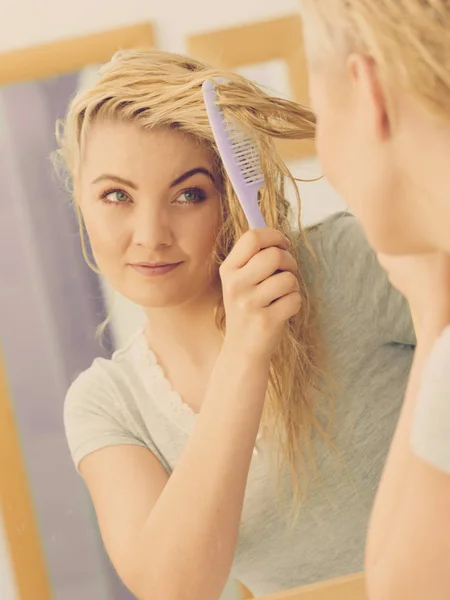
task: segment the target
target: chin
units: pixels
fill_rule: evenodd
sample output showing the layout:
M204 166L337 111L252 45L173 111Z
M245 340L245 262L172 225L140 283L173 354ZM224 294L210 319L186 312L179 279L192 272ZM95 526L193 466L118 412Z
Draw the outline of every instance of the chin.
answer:
M210 282L199 282L199 286L194 286L192 280L188 285L168 286L164 289L163 285L158 289L142 289L126 290L127 293L122 292L129 300L145 309L174 308L197 302L206 297L216 296L217 294Z
M181 293L179 290L173 293L165 293L162 290L159 292L146 293L141 291L133 294L128 294L127 297L129 300L145 309L160 308L171 308L179 306L185 303L189 300L189 295L185 293Z
M127 273L125 277L111 281L111 285L123 296L130 301L144 309L171 308L181 306L211 294L215 286L214 281L210 279L209 274L190 273L184 276L174 277L170 275L166 277L146 279L135 275L131 277Z

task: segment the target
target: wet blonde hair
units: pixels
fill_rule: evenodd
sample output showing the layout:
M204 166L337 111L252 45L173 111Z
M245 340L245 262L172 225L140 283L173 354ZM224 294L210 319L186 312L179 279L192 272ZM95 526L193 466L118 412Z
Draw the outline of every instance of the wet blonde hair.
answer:
M300 0L305 21L305 33L312 53L317 54L325 48L342 57L353 51L359 51L374 59L380 79L386 90L399 86L418 100L429 114L450 125L449 99L450 95L450 2L446 0Z
M89 89L79 92L70 105L64 126L59 131L59 158L65 165L69 178L76 179L82 164L82 151L91 125L101 119L132 122L142 128L165 127L192 135L212 151L222 182L223 225L217 241L216 258L219 264L226 258L236 242L248 228L242 209L221 164L203 102L201 86L206 79L222 77L228 81L219 86L219 100L225 115L235 119L249 133L259 148L266 183L260 191L260 207L268 226L278 229L290 238L297 237L292 251L299 261L301 246L305 250L307 242L301 230L294 234L291 227L290 206L285 196L285 184L289 180L294 184L300 208L300 199L295 181L276 149L273 138L298 139L312 139L315 133L315 119L310 111L296 103L272 97L242 76L213 69L195 60L177 55L148 50L119 52L102 70L96 83ZM314 430L326 438L327 434L323 418L322 405L318 398L329 400L326 388L327 375L316 320L316 306L300 270L299 277L302 306L297 316L288 323L281 343L272 360L268 394L262 426L266 435L276 436L280 446L279 460L288 464L298 494L304 489L309 471L307 457L313 458L311 439ZM217 325L225 331L225 315L222 299L217 310ZM82 240L83 232L82 217L79 213Z

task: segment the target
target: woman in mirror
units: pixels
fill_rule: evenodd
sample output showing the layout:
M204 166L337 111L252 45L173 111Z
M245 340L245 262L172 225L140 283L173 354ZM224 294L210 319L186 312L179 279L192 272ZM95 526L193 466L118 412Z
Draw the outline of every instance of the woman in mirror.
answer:
M407 302L390 284L354 217L341 213L306 231L293 228L285 184L296 184L274 145L274 138L314 138L315 125L312 113L295 103L271 97L241 76L219 72L186 57L151 51L128 51L115 56L92 87L79 93L69 107L58 155L67 169L82 233L86 231L96 268L115 290L143 308L146 318L144 327L109 360L98 359L70 386L65 405L66 431L72 455L92 497L106 549L123 581L138 598L217 599L230 573L259 595L362 570L366 527L377 484L396 423L412 359L415 337ZM265 183L260 193L260 206L268 228L250 231L222 165L207 118L201 90L204 80L224 76L218 92L223 110L247 131L259 148Z
M409 301L415 318L419 342L404 404L374 506L368 538L366 564L369 597L374 600L423 599L443 600L450 597L450 519L450 188L450 3L443 0L304 0L302 4L310 72L311 99L317 118L317 146L324 172L363 224L371 245L377 252L392 281Z

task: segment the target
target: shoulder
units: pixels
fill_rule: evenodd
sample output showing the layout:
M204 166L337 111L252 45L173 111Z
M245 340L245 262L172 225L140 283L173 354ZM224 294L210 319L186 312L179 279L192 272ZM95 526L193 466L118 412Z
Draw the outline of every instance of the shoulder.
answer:
M341 212L333 215L327 219L312 227L306 229L305 233L317 256L319 262L333 270L338 269L345 270L350 265L353 269L363 262L369 262L378 265L375 253L369 244L363 229L355 217L347 212ZM377 266L377 271L381 273L382 269Z
M71 412L92 411L105 413L117 411L128 400L130 384L137 376L136 369L137 353L141 351L139 346L141 332L137 332L127 345L115 352L110 359L96 358L89 368L79 374L70 386L66 395L64 412L66 416Z
M337 213L319 224L306 230L305 234L316 257L316 267L310 281L317 281L326 304L334 314L340 312L354 327L356 322L369 336L375 331L379 338L387 342L396 342L415 345L415 337L408 305L403 296L390 285L387 274L380 265L375 252L369 244L363 229L356 218L349 213Z
M378 263L376 254L369 244L364 231L356 218L351 213L338 213L305 231L306 237L311 246L316 258L318 270L318 276L322 282L336 293L350 299L355 295L360 298L363 290L372 291L376 288L386 291L389 287L387 275Z
M361 286L368 287L373 278L380 280L384 283L387 278L378 263L376 255L369 245L363 230L355 217L349 213L340 212L311 227L305 228L303 239L299 239L300 245L299 251L301 266L307 283L311 288L321 290L320 295L332 296L334 302L339 297L351 300L353 296Z
M67 392L65 406L67 407L76 403L82 398L88 397L92 398L99 395L103 395L113 390L115 381L117 377L112 359L96 358L91 365L77 376L70 386Z
M136 350L136 340L133 340L129 345L115 353L111 359L96 358L90 367L78 375L71 385L66 395L64 406L64 421L66 437L76 466L84 456L96 450L109 445L126 444L141 445L147 447L151 446L150 442L144 443L133 382L137 376L132 355Z

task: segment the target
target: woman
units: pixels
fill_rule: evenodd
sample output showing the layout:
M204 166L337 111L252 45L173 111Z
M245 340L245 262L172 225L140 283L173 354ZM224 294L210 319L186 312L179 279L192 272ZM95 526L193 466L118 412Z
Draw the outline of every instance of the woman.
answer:
M373 510L367 544L366 566L369 596L375 600L406 599L446 599L450 597L450 573L448 566L450 555L450 327L450 181L449 172L450 140L450 2L442 0L305 0L302 4L309 59L311 97L318 122L317 147L325 173L362 222L372 245L396 286L407 296L412 308L419 334L419 344L402 412Z
M283 186L292 177L275 150L272 137L298 138L314 136L314 123L309 111L296 104L270 97L241 76L218 72L185 57L150 51L119 53L103 71L95 86L73 99L60 140L60 154L73 181L75 206L88 235L97 267L115 289L145 309L146 326L110 360L98 360L70 387L65 408L66 429L72 454L92 496L106 548L123 581L138 598L217 599L230 572L258 595L362 569L364 533L377 482L394 428L410 365L415 341L408 306L387 281L353 216L339 215L305 233L292 230ZM260 149L266 182L259 201L268 229L250 231L216 152L200 90L204 79L223 76L229 81L219 89L222 108L244 126Z

